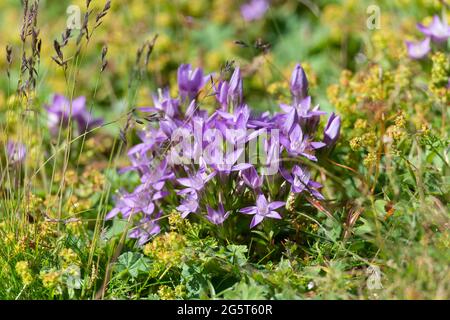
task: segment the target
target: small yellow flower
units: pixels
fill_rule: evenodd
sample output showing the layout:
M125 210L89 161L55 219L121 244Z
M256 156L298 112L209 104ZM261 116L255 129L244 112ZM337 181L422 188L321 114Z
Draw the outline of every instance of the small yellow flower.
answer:
M349 70L343 70L341 73L339 81L341 86L346 87L350 84L350 81L352 76L352 72Z
M372 151L373 152L369 152L369 153L363 161L363 164L367 167L369 167L375 163L377 159L377 157L376 153Z
M65 180L67 184L72 185L76 184L78 181L78 174L74 170L70 169L65 172Z
M175 232L169 232L155 238L154 240L146 245L143 250L145 255L152 256L156 260L161 263L165 265L175 265L180 264L185 253L185 244L186 240L184 236Z
M182 218L179 212L175 211L172 211L168 219L169 221L169 225L171 230L179 230L186 220Z
M354 151L358 150L361 146L362 139L360 138L362 137L356 137L351 140L350 141L350 146L353 151Z
M68 248L63 248L60 253L60 257L64 266L75 264L78 262L78 256L72 249Z
M364 134L361 139L362 143L365 147L371 147L375 145L377 141L377 137L375 133L372 131L371 131Z
M433 66L432 67L431 80L433 85L437 87L446 86L448 82L450 70L450 59L447 55L442 52L436 52L432 57Z
M40 276L42 282L44 287L48 289L53 289L57 287L60 283L61 279L61 272L53 269L51 270L45 271L41 271Z
M16 263L15 268L16 271L19 275L24 285L29 285L33 280L33 278L30 271L28 262L26 261L20 261Z
M330 101L332 104L337 105L339 100L339 85L337 84L331 84L327 89L327 96Z
M76 235L81 235L83 230L83 226L82 221L78 220L79 221L75 221L67 223L66 226L67 230L72 233Z
M395 121L395 126L399 128L404 128L406 124L406 121L405 116L403 112L402 112L395 118L394 123Z
M163 300L174 300L176 297L175 292L171 287L164 285L163 285L158 288L158 294L162 301Z
M356 129L366 129L367 127L367 120L363 119L357 119L354 125Z

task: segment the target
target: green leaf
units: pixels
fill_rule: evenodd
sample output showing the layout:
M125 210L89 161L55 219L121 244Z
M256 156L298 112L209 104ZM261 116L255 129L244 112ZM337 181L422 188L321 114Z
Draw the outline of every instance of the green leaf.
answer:
M124 220L116 219L114 221L113 219L113 224L111 228L108 229L103 238L103 239L107 241L113 238L113 237L122 235L127 229L128 222Z
M133 278L137 278L140 273L144 273L149 271L150 267L150 259L146 258L140 253L127 252L118 257L118 261L115 267L117 272L123 273L127 273Z
M197 265L191 265L183 264L182 268L181 277L182 283L185 284L189 299L190 298L199 297L205 292L210 291L209 282L209 276L204 270L203 266Z
M268 292L266 287L258 284L255 280L249 278L249 283L242 281L234 285L231 290L225 292L224 297L225 299L242 300L261 300L266 299L266 295Z
M243 245L229 245L225 248L227 248L226 256L227 256L229 261L234 265L241 266L245 265L247 263L247 259L246 254L248 250L247 246Z
M374 204L375 210L378 217L382 218L385 216L386 212L385 207L387 203L385 200L376 200Z

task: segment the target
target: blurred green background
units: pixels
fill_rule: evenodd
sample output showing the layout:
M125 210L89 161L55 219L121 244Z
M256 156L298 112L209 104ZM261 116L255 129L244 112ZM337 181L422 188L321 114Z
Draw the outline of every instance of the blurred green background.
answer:
M308 73L314 98L325 110L333 110L326 98L326 88L337 79L341 69L354 69L359 64L382 59L385 55L378 50L403 50L397 39L403 40L405 33L415 34L415 22L428 15L424 11L435 12L439 5L438 0L358 1L349 0L335 1L324 0L316 1L271 1L269 9L261 19L245 22L239 8L245 1L219 0L189 1L185 0L167 1L113 0L110 13L103 19L102 24L94 33L86 49L81 54L77 70L77 83L74 95L96 96L94 112L110 118L124 111L130 105L124 102L130 95L128 88L137 48L158 34L155 48L133 103L145 105L151 102L149 94L159 88L176 82L176 69L180 63L190 63L204 68L206 72L219 72L227 61L233 61L243 69L245 77L245 86L252 95L247 101L253 108L261 110L274 108L277 104L269 96L285 94L291 70L297 62L303 63ZM38 102L45 103L53 92L68 93L70 89L61 68L50 57L54 55L53 40L60 39L70 15L67 11L72 6L79 6L82 22L85 12L85 0L71 1L55 1L41 0L38 22L43 43L39 69ZM8 44L13 46L13 61L11 83L16 83L20 58L21 45L19 36L22 19L22 7L20 1L6 0L0 2L0 47L5 48ZM380 11L380 29L370 30L366 24L372 13L370 5L377 5ZM13 93L6 77L0 77L0 106ZM108 69L99 78L101 51L104 45L108 46ZM95 19L95 14L103 8L105 1L92 1L90 6L94 11L90 19ZM70 43L63 51L69 58L75 49ZM0 64L2 71L6 66L6 55L0 54ZM242 41L250 46L237 45L235 41ZM264 51L258 43L271 47ZM374 51L374 42L380 44L376 46L378 51Z

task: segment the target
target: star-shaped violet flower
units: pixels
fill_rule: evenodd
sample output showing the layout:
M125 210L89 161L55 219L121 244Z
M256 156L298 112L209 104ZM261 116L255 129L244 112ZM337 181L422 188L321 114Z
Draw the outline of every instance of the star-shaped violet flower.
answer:
M192 190L198 192L202 190L205 187L206 183L210 181L217 174L214 171L208 174L206 171L206 164L202 163L198 171L194 174L184 178L179 178L178 177L177 182L186 187L185 192L191 192Z
M225 211L223 205L224 204L219 204L217 210L212 209L211 207L207 206L207 214L206 218L212 223L216 225L221 225L227 219L230 214L230 211L226 212Z
M264 218L268 218L281 219L281 215L277 212L275 210L285 205L285 202L280 201L276 201L269 203L263 194L259 194L256 201L256 206L252 206L241 209L240 212L245 214L254 215L250 225L250 229L254 227L263 221Z
M413 59L421 59L425 57L429 53L431 49L430 43L430 39L428 36L425 40L417 42L414 42L406 41L407 50L408 52L408 56Z
M162 230L157 222L157 218L158 218L162 215L161 211L153 217L146 215L140 220L138 225L129 232L128 237L134 239L138 239L138 245L141 246L145 244L151 237L159 233Z
M241 170L240 174L244 183L250 188L254 190L257 190L262 186L263 182L263 178L259 176L257 171L254 166L252 166L242 171Z
M291 184L291 191L295 193L300 193L306 190L313 196L318 199L322 200L324 197L317 189L322 187L321 184L311 180L311 176L309 171L305 168L295 165L292 169L291 174L282 168L280 171L285 180Z
M187 188L182 190L178 193L179 195L186 194L186 196L179 206L176 208L181 214L181 218L185 218L191 213L196 213L199 207L199 201L197 193L195 190Z
M450 36L450 27L445 20L446 19L441 20L438 15L433 16L433 20L429 26L425 26L422 24L418 24L417 27L425 36L430 37L434 42L441 43L447 41L447 40Z
M165 184L167 180L171 180L175 178L175 175L168 166L168 161L165 159L160 162L160 164L151 170L144 174L141 178L143 185L148 186L152 189L157 191L161 191Z
M317 116L321 116L327 113L319 110L318 106L314 107L311 111L311 98L312 97L308 96L302 100L298 103L294 101L293 105L280 104L280 108L286 113L283 125L284 132L290 132L293 126L301 121L304 121L308 119Z
M324 147L326 143L320 142L313 142L309 141L308 137L304 135L302 129L297 123L290 134L288 139L282 136L280 141L290 154L303 156L312 161L317 161L317 158L314 156L313 151L320 148Z
M228 174L233 171L239 171L247 169L253 165L244 162L242 163L235 163L238 161L245 150L241 148L226 154L225 157L221 156L217 156L217 152L213 155L217 158L210 157L210 164L213 169L217 172L224 174Z
M115 201L116 205L106 216L105 219L109 220L113 218L121 212L123 218L127 218L131 215L141 212L144 214L148 215L152 214L155 208L152 195L141 187L137 187L132 193L128 193L124 191L122 191Z
M173 118L179 115L179 106L180 102L179 99L174 99L170 97L169 89L163 89L165 90L158 89L158 94L152 94L152 97L154 106L148 107L142 107L136 108L142 112L153 113L162 113L166 117Z
M94 119L88 110L86 110L86 98L82 96L74 99L72 102L63 96L58 94L53 97L52 105L46 106L48 113L48 125L50 130L55 135L58 131L61 124L64 127L68 125L70 117L76 122L78 127L78 132L82 133L102 124L103 120L99 118Z

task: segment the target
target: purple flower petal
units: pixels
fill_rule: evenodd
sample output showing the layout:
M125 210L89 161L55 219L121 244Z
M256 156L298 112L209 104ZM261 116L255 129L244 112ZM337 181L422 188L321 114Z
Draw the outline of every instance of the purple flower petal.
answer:
M241 13L244 20L249 21L257 20L262 18L269 7L269 4L267 0L251 0L251 1L241 6Z
M425 26L422 24L417 25L418 29L426 36L431 38L435 42L439 43L446 42L450 35L450 27L445 19L441 20L437 14L433 18L432 22L429 26ZM417 49L418 53L414 55L416 56L420 53L423 53L425 49L421 48L423 49Z
M268 207L270 210L274 210L279 208L285 206L285 202L279 201L273 201L275 202L271 202L268 206Z
M254 228L257 225L263 221L264 217L260 215L254 215L254 216L251 222L250 227L250 228Z
M249 207L248 207L240 209L240 212L246 214L256 214L257 210L257 207L255 206L251 206Z
M428 36L426 39L420 42L411 42L407 41L406 43L409 57L413 59L421 59L425 57L430 51L431 50L430 43L430 39Z
M282 219L281 215L277 212L275 211L271 211L269 212L271 213L267 214L267 218L268 217L276 219Z

